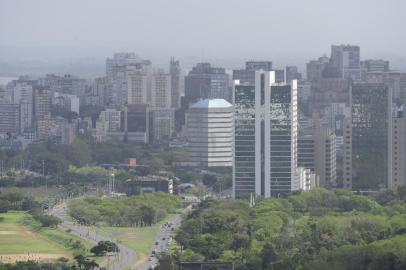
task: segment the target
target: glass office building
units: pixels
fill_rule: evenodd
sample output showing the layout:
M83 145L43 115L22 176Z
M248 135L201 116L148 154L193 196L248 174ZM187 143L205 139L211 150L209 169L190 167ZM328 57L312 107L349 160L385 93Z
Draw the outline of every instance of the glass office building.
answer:
M251 194L255 194L255 114L255 86L251 85L235 85L234 90L234 139L234 164L233 168L234 174L234 184L233 186L235 198L250 198Z
M271 196L278 196L289 192L294 189L295 181L295 175L297 164L297 92L295 88L290 85L271 85L270 104L270 112L271 130L270 134L271 184Z
M291 84L275 83L275 71L256 71L255 85L235 83L234 90L235 125L233 189L235 198L249 198L253 195L260 197L280 196L299 188L297 174L297 84L295 80Z
M345 142L344 155L345 161L344 176L344 187L349 189L358 190L378 190L382 188L387 188L391 177L391 142L392 138L391 109L392 99L391 91L384 84L374 83L354 83L351 88L351 117L347 124L344 136Z

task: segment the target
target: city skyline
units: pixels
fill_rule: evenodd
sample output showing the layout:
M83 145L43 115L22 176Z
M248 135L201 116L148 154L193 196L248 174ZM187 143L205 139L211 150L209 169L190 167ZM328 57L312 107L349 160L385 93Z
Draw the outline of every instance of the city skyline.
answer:
M149 58L158 65L166 65L166 59L173 55L189 68L196 62L210 61L215 65L221 64L228 68L236 67L246 60L271 59L278 65L296 65L303 70L304 64L308 59L329 53L330 44L356 44L363 48L361 57L365 59L370 58L382 58L390 60L394 68L404 70L406 34L402 31L401 10L406 4L396 0L386 1L368 1L368 5L363 1L353 3L349 0L341 1L334 6L334 10L329 8L329 3L320 0L304 1L291 0L287 1L222 1L214 5L212 1L186 1L182 0L170 1L122 1L119 7L108 1L94 1L57 3L45 0L35 1L12 1L5 0L0 3L0 62L27 61L34 62L38 65L63 65L62 70L69 70L69 64L78 66L85 59L90 60L86 67L98 74L106 56L118 51L134 51L140 56ZM240 15L246 12L252 14L247 19L239 20ZM263 36L261 31L265 26L271 35ZM263 41L259 44L250 41L259 38ZM75 14L75 20L71 19L71 14ZM250 33L249 38L245 38L246 33ZM92 8L97 5L97 12ZM285 12L274 12L279 9ZM378 16L379 20L371 20Z

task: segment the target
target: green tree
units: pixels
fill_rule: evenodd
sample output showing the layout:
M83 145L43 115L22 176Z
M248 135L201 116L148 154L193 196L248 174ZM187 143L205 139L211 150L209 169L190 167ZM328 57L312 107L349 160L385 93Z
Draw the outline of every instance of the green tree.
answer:
M101 256L106 254L107 253L116 253L120 251L118 246L113 242L109 241L99 241L97 245L91 248L90 252L94 253L97 256Z

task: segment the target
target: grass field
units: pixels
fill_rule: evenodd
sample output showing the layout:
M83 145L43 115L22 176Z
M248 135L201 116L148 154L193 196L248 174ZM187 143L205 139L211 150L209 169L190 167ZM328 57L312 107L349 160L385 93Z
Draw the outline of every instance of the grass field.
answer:
M136 252L138 258L136 264L137 265L145 260L149 255L153 247L156 240L157 234L162 224L170 218L170 215L166 219L150 227L144 227L140 228L134 227L96 227L95 229L102 234L112 238L116 239Z
M59 229L45 228L40 228L34 219L32 219L30 215L24 212L11 211L0 215L0 217L4 218L0 223L0 260L7 261L32 259L43 260L49 260L56 259L60 257L73 258L74 253L79 252L65 246L69 239L78 240L85 246L86 250L90 249L93 244L83 241L79 238ZM32 257L27 257L29 253ZM83 255L87 255L88 251L87 252Z

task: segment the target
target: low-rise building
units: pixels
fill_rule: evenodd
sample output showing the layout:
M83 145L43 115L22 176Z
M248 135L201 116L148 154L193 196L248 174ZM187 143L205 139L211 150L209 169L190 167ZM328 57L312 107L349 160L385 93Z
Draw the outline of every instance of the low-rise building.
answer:
M173 180L165 177L155 176L139 176L131 180L127 180L127 195L140 195L145 193L162 192L166 193L173 194L173 190L174 188L173 184Z

